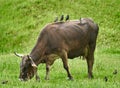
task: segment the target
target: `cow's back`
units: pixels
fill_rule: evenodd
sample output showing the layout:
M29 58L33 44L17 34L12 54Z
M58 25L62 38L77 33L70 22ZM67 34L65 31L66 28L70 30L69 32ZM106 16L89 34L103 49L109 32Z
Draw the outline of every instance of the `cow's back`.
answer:
M50 24L45 27L42 31L40 35L43 35L41 36L43 40L44 42L45 40L44 44L47 49L46 54L54 53L58 52L62 49L66 50L68 52L68 56L69 58L73 58L84 54L84 51L85 47L90 43L88 42L95 41L94 39L97 39L95 38L96 36L96 32L95 34L93 27L95 29L93 21L92 23L90 22L83 25L80 24L80 21L69 21L67 22L59 22Z

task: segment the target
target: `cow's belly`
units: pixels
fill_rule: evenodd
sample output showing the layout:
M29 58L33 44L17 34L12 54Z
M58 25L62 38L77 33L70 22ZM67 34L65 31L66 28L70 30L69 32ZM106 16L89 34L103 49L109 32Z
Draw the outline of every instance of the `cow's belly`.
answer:
M79 56L83 56L85 53L84 49L81 50L81 49L77 50L73 50L68 52L68 58L72 59Z

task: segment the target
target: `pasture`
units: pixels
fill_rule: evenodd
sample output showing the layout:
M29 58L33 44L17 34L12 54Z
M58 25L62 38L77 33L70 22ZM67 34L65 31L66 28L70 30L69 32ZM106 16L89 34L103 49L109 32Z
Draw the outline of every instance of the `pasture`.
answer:
M0 88L74 88L110 88L119 88L120 86L120 32L120 8L119 10L120 4L120 0L65 0L13 0L0 0ZM41 81L40 82L36 82L35 78L26 82L22 82L18 80L19 74L19 70L20 70L19 66L21 59L15 56L13 53L15 51L19 53L25 54L29 54L36 42L36 41L41 29L48 23L53 22L53 21L57 15L59 18L62 14L66 16L68 14L70 15L70 19L78 19L81 17L88 17L93 18L96 23L98 23L98 24L100 28L98 36L96 49L95 54L95 61L93 71L94 78L91 80L87 78L87 66L86 61L78 58L72 59L74 60L69 60L70 72L71 72L73 77L74 77L74 80L72 81L67 80L67 76L66 72L63 67L61 59L57 59L54 64L51 68L50 75L50 80L44 80L45 74L45 64L40 64L38 68L38 72L41 79ZM117 74L113 74L113 73L116 69L117 70ZM5 84L1 83L4 81L9 81ZM104 77L107 77L107 82L105 81Z
M98 54L98 52L95 56L95 61L93 73L94 74L94 78L91 80L87 78L87 68L86 61L78 58L72 59L74 60L69 60L69 62L70 70L74 78L74 80L73 81L67 80L67 76L66 72L63 67L62 62L60 59L56 60L54 64L51 68L50 75L50 80L46 80L44 79L45 75L45 64L43 64L39 65L39 71L38 71L40 78L41 76L41 81L37 83L34 77L32 80L26 82L22 82L18 80L19 72L19 68L20 58L15 57L13 54L9 54L1 55L0 58L0 63L1 61L0 68L0 81L8 80L8 83L6 84L0 84L0 88L24 88L22 87L31 88L64 88L62 87L69 88L74 88L72 87L80 88L78 87L87 88L119 88L120 84L120 65L120 61L119 59L120 55L116 54ZM113 73L116 68L118 72L118 73L114 75ZM104 79L105 75L108 79L107 83Z

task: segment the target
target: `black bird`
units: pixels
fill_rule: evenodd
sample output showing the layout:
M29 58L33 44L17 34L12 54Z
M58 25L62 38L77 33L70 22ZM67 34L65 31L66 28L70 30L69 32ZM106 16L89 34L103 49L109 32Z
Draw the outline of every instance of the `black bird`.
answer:
M81 22L81 16L79 20L80 20L80 24Z
M117 74L117 70L115 69L113 73L115 76Z
M104 79L106 83L108 80L108 79L105 75Z
M56 22L58 21L58 17L55 17L57 18L53 21Z
M69 20L69 15L67 15L65 20L67 20L65 21Z
M7 84L8 82L8 80L5 80L0 83L4 84Z
M60 21L63 21L64 17L64 15L61 15Z

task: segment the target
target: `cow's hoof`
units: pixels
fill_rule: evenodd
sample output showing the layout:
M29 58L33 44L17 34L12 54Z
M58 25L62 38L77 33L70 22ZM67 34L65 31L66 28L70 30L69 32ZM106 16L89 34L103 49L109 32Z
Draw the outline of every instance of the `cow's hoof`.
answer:
M40 79L36 79L37 82L40 82Z
M37 82L40 82L40 79L37 79Z
M47 77L45 77L45 80L49 80L49 78Z
M74 80L73 77L70 77L67 79L73 81Z
M94 78L93 75L88 75L89 80L90 79L93 79Z
M38 82L40 82L40 77L38 75L36 78L37 83Z

